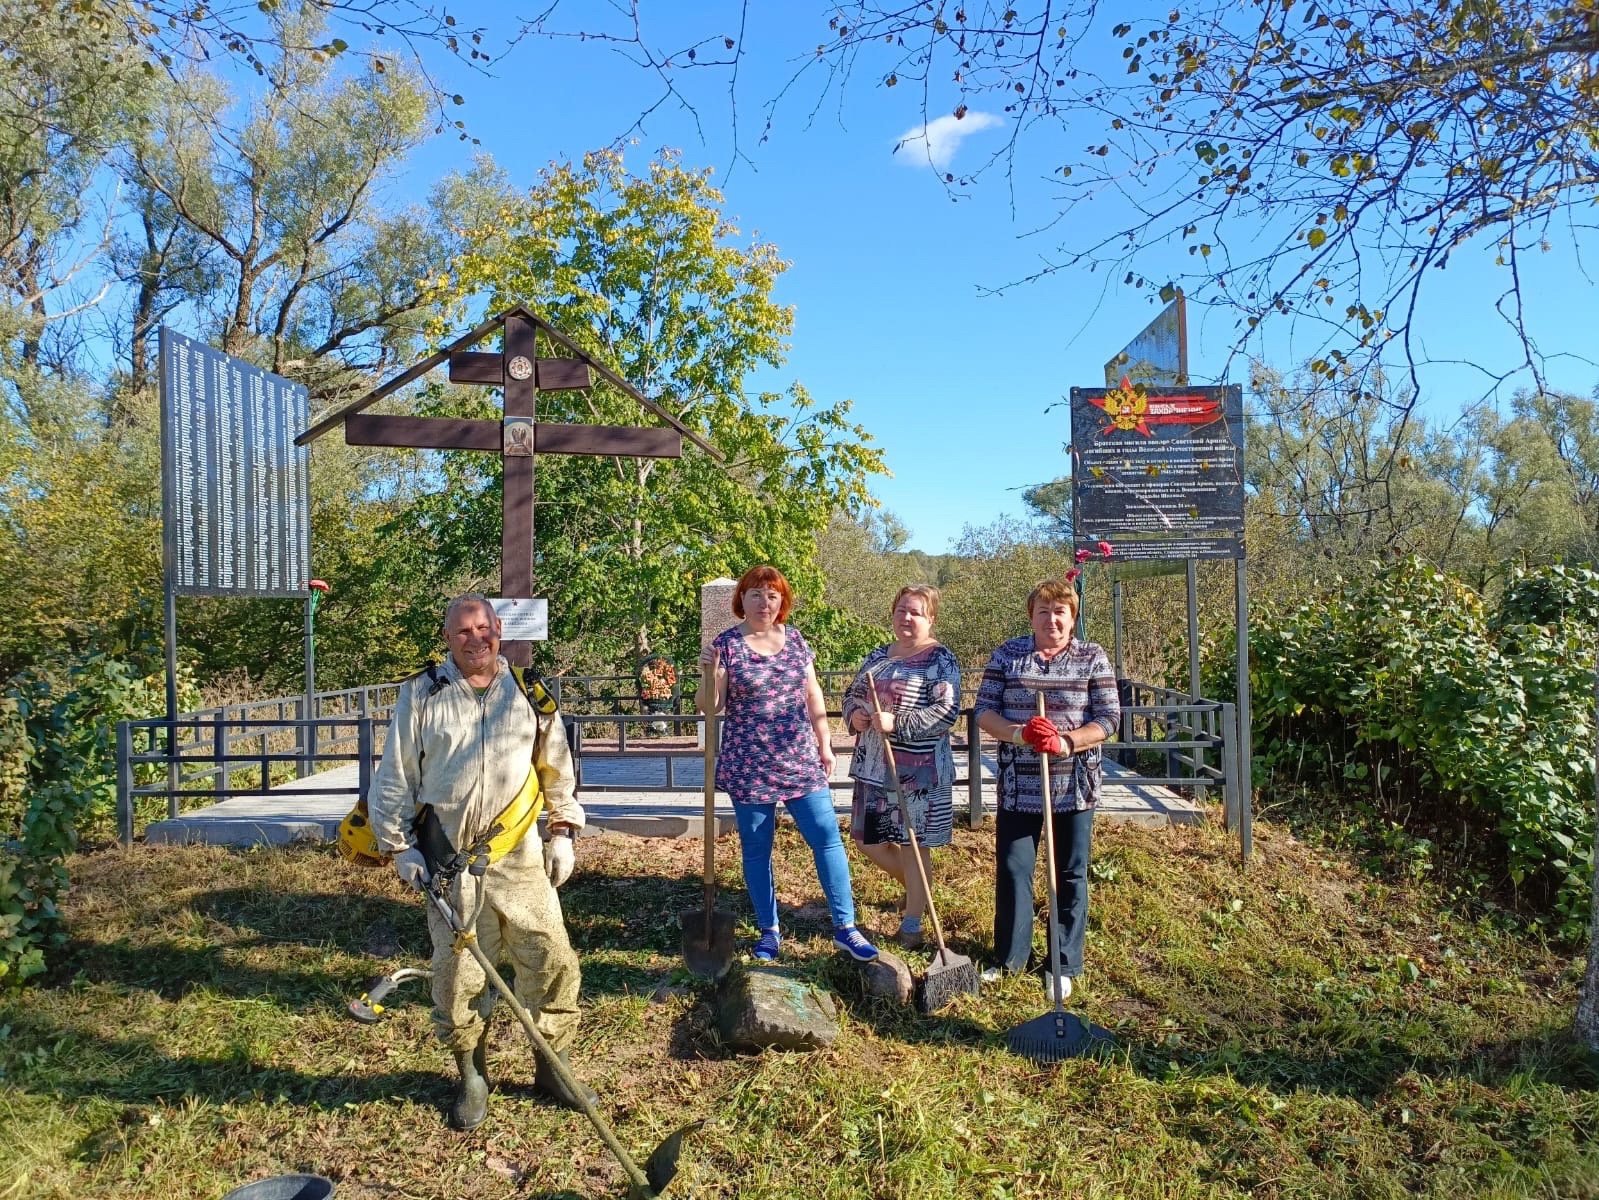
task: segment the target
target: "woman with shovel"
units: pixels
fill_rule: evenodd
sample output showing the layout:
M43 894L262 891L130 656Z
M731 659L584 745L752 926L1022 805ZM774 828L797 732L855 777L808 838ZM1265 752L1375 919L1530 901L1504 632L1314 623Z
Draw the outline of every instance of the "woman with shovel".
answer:
M905 888L903 916L894 940L905 949L918 949L923 941L923 916L929 900L920 881L931 876L931 848L949 845L952 835L955 764L949 736L960 710L960 669L954 654L933 637L940 593L934 586L923 584L901 587L890 611L895 640L870 652L846 693L842 711L847 727L859 735L849 771L855 782L851 835L867 856ZM911 861L907 822L913 827L924 867L919 872ZM901 788L894 789L885 755L884 740L890 741ZM874 686L883 711L874 713L870 688ZM902 812L896 792L905 794L907 812Z
M833 921L835 947L860 962L875 959L879 952L856 928L848 861L833 808L830 783L834 760L825 704L814 667L814 655L799 632L784 624L792 606L792 588L776 567L758 566L747 571L736 586L731 609L742 621L721 634L702 652L701 666L714 668L712 694L699 700L702 713L725 712L714 782L732 798L739 835L744 875L761 934L753 952L756 959L771 962L779 956L780 934L772 861L777 803L783 801L810 848Z
M996 981L1003 973L1024 971L1031 951L1034 919L1032 883L1043 822L1041 756L1048 756L1056 859L1056 887L1060 901L1058 963L1046 972L1046 982L1059 979L1062 1000L1071 993L1072 979L1081 973L1088 901L1087 875L1094 808L1101 790L1101 743L1115 733L1121 716L1117 682L1104 649L1073 637L1079 601L1073 582L1050 579L1032 589L1027 605L1032 634L1009 640L996 649L984 671L974 706L980 728L998 741L997 772L995 956L1000 961L982 974L985 981Z

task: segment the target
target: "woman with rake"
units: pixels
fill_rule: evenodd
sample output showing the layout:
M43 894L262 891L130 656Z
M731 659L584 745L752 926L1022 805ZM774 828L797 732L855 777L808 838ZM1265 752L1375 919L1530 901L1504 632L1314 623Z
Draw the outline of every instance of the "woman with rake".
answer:
M1058 962L1045 971L1052 1002L1057 978L1062 1000L1072 992L1072 979L1081 973L1088 901L1088 869L1093 816L1102 781L1100 744L1116 732L1121 716L1117 682L1104 649L1073 637L1079 602L1073 582L1053 579L1035 586L1026 602L1032 634L1009 640L996 649L984 671L974 706L980 728L998 741L997 770L995 964L982 974L987 983L1026 968L1033 938L1033 876L1043 824L1042 755L1047 756L1056 858L1056 888L1059 900Z
M799 632L785 623L794 599L789 583L775 567L759 566L746 571L735 591L731 608L743 620L721 634L702 652L701 667L715 667L710 697L701 697L701 712L725 712L714 783L733 800L744 873L761 934L752 954L759 961L776 961L780 950L778 911L772 862L777 802L784 802L811 851L832 918L834 947L860 962L875 959L879 952L856 928L848 861L833 808L830 783L834 760L825 703L814 667L814 655Z
M846 693L842 711L847 727L859 735L849 771L854 783L851 834L863 853L904 887L903 916L894 940L905 949L918 949L923 943L923 916L929 902L921 880L931 877L931 849L951 843L955 765L949 734L960 710L960 669L954 654L932 636L941 593L934 586L921 584L900 588L891 607L894 641L870 652ZM913 828L924 868L916 871L906 824ZM900 787L894 788L884 747L887 739ZM896 793L903 793L908 811L902 811ZM882 711L873 704L872 687Z

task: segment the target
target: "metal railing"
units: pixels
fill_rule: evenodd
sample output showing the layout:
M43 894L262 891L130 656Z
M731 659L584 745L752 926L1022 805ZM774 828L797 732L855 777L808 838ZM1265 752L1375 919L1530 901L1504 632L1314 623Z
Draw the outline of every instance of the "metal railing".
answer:
M305 717L303 696L216 707L184 715L169 724L163 717L120 722L117 731L118 831L125 845L133 840L138 802L164 798L167 817L176 818L186 804L247 795L365 795L383 746L398 684L385 684L316 694L314 715ZM702 718L692 711L692 688L675 698L668 712L615 685L634 683L631 676L566 676L546 681L563 708L581 791L693 791L703 787L703 768L683 779L682 761L702 764ZM1236 706L1195 698L1173 689L1123 679L1119 739L1105 746L1106 755L1139 772L1139 783L1188 789L1201 801L1220 788L1229 830L1239 821L1239 781L1245 777L1236 760ZM995 744L977 728L976 713L967 704L952 740L957 762L956 787L966 789L968 822L976 827L984 817L984 752ZM606 783L596 765L644 758L665 759L665 779L661 784ZM320 769L356 762L356 778L343 788L305 786L300 782ZM840 718L842 694L854 672L823 672L820 676L832 719ZM980 672L972 671L962 699L972 696ZM1164 774L1150 774L1150 759L1164 768ZM589 711L568 711L576 703Z
M672 714L618 715L567 715L579 789L586 792L697 791L703 787L703 725L701 716ZM951 740L958 767L954 787L968 789L974 826L982 817L981 785L982 779L980 740L984 737L977 728L975 711L964 709ZM590 767L647 758L664 761L664 782L643 787L634 781L608 783ZM658 740L652 740L650 726L665 724L673 731L663 736L685 744L664 745ZM834 749L842 757L849 755L849 735L834 731ZM850 779L829 781L834 789L852 787ZM828 716L836 722L842 717L842 709L829 709ZM680 764L686 761L695 765L683 779ZM642 724L648 732L629 735L628 729ZM696 745L687 745L691 733Z
M1141 784L1191 789L1196 799L1205 802L1213 788L1222 791L1226 828L1234 829L1239 811L1239 781L1243 776L1236 759L1236 705L1196 698L1175 689L1124 679L1120 680L1121 718L1117 740L1104 746L1106 756L1136 771ZM1164 775L1147 770L1146 758L1155 758L1164 767Z

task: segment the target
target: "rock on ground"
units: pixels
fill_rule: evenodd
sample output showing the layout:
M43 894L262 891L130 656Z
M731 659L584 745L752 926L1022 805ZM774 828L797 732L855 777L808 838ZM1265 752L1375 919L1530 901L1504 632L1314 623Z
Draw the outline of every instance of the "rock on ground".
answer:
M916 989L914 979L906 963L897 956L882 950L876 960L861 964L861 968L865 989L869 995L890 1000L903 1005L909 1005Z
M755 1050L770 1048L809 1050L831 1045L840 1034L836 1007L831 997L794 973L780 968L749 969L736 965L719 987L716 999L718 1028L724 1041L738 1049Z

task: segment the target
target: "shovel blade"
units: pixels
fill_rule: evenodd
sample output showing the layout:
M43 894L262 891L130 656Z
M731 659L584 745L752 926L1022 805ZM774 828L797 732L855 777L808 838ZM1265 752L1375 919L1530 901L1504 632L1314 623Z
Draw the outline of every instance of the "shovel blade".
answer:
M730 967L734 957L734 942L735 920L733 914L714 909L700 907L680 912L679 919L682 931L683 957L688 970L696 976L710 980L720 979Z

